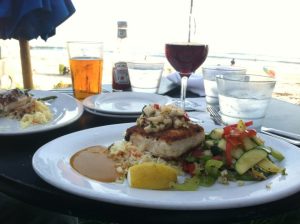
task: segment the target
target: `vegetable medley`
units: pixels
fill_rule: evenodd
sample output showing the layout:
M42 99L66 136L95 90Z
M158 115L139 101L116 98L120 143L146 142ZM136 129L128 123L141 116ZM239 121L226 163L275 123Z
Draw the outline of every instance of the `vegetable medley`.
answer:
M270 176L277 173L285 174L285 169L275 164L275 161L279 162L283 160L284 156L278 151L270 147L264 145L264 141L257 134L255 130L248 127L254 123L250 122L246 122L240 121L236 124L227 126L223 128L216 128L206 135L205 141L203 146L192 151L182 159L182 169L192 177L190 177L185 179L185 183L173 183L172 187L177 190L195 190L200 186L210 186L217 182L224 184L228 184L231 181L238 181L239 184L243 184L243 180L252 181L257 181L264 180Z

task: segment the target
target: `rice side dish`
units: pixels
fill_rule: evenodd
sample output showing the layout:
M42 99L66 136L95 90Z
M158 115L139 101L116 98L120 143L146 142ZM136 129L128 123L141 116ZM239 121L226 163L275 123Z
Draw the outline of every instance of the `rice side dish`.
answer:
M40 101L34 100L34 111L33 113L25 114L20 121L20 124L22 128L26 128L32 125L41 124L45 124L52 120L53 116L53 115L50 109L45 103Z

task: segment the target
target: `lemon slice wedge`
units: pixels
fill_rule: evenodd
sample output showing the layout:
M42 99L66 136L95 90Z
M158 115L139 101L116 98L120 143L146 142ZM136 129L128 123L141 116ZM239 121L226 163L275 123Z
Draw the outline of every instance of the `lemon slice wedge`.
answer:
M177 180L177 170L174 168L170 166L164 164L151 162L147 162L139 164L133 166L129 168L127 177L128 179L129 185L134 188L148 189L159 190L165 189L169 189L172 182L176 182Z

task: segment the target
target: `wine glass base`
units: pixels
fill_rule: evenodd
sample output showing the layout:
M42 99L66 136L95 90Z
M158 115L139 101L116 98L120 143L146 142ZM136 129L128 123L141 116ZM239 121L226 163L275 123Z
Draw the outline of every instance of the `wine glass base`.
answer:
M194 117L189 117L190 121L193 121L191 122L195 123L199 125L202 125L206 122L204 120Z
M194 102L187 100L185 100L185 111L197 111L200 105ZM181 107L181 101L179 100L175 100L171 103L173 104L177 106L177 107Z

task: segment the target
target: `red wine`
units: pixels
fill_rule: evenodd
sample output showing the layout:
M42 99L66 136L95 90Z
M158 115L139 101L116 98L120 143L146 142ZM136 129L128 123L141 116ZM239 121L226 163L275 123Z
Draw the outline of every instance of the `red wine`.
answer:
M203 44L185 43L170 43L165 45L165 53L166 57L171 65L173 66L175 70L179 72L181 76L190 76L192 72L193 72L206 60L208 52L208 45Z

